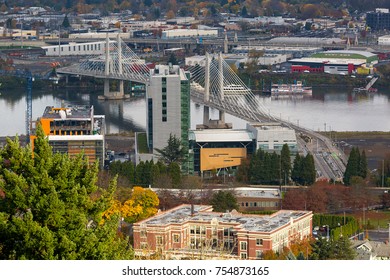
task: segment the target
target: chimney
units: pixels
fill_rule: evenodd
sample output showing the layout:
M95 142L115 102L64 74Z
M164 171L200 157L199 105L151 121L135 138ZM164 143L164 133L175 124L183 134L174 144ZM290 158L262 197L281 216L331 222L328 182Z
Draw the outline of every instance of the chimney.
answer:
M194 216L194 206L191 202L191 216Z

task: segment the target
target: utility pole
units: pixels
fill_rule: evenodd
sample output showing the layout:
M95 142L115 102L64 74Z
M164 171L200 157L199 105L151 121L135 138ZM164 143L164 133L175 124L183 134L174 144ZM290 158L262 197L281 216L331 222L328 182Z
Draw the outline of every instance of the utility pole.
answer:
M384 186L384 158L382 161L382 189Z

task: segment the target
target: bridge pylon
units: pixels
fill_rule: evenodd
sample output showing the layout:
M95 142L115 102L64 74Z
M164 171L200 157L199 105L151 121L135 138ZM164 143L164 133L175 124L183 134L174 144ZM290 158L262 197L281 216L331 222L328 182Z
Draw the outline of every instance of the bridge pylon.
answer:
M119 84L117 87L119 89L116 91L111 91L110 80L110 75L114 70L114 65L112 59L110 55L110 44L108 32L106 36L105 57L105 70L104 72L105 76L104 81L104 94L103 99L123 99L129 97L124 94L124 82L122 79L118 80ZM117 39L117 55L118 59L117 68L117 72L119 75L123 75L123 69L122 48L119 34L118 32Z

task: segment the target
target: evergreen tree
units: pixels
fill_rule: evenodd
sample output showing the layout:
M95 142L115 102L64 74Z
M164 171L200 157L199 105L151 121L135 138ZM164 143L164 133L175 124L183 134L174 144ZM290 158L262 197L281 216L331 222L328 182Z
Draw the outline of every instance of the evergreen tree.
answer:
M302 162L303 160L301 156L300 156L298 152L294 160L292 172L291 174L292 180L298 184L302 184L301 180L302 168Z
M343 180L345 185L350 185L350 179L354 176L359 176L360 156L360 154L358 148L353 147L351 150L348 160Z
M219 212L223 212L230 211L234 209L238 210L239 208L236 197L235 196L231 191L223 191L219 191L214 193L210 201L210 203L213 207L213 211Z
M159 154L162 161L167 165L168 165L174 162L181 164L185 158L186 154L186 150L185 149L181 144L181 140L174 135L170 134L168 141L167 146L162 149L155 149Z
M18 137L13 141L8 139L5 147L0 150L0 189L5 193L0 199L0 259L39 259L43 260L56 259L72 260L77 259L128 259L134 257L128 241L117 236L119 216L114 214L110 219L103 220L102 213L109 208L109 203L113 198L116 185L113 181L106 191L96 186L98 167L98 163L89 166L88 160L82 154L74 158L59 153L53 154L42 128L38 125L37 132L37 137L34 142L34 154L29 146L20 147Z
M70 27L70 23L68 17L68 15L65 15L64 19L62 23L62 27L66 29Z
M143 186L144 184L144 176L145 164L142 160L141 163L140 161L136 167L135 172L135 184Z
M314 158L309 152L304 159L302 165L301 176L301 180L303 185L309 185L307 186L314 184L314 183L316 179L316 172L315 167Z
M281 155L281 173L284 184L287 184L289 180L291 171L291 159L290 150L287 144L284 144L282 148Z
M368 164L367 161L366 155L364 150L363 150L360 156L359 167L358 176L362 177L363 179L367 177Z
M176 162L172 162L168 167L169 174L171 178L172 182L172 185L175 187L179 187L181 179L181 174L180 167Z

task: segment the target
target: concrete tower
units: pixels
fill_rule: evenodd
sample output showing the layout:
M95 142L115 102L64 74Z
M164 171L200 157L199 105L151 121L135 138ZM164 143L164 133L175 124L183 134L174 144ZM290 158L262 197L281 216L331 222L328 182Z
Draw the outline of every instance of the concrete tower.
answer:
M157 65L155 69L151 70L150 81L147 87L146 95L147 101L147 136L149 149L154 153L155 148L161 149L167 146L167 142L171 133L182 140L182 146L188 149L188 132L190 128L190 87L189 72L186 72L177 65ZM187 167L182 166L182 169Z

